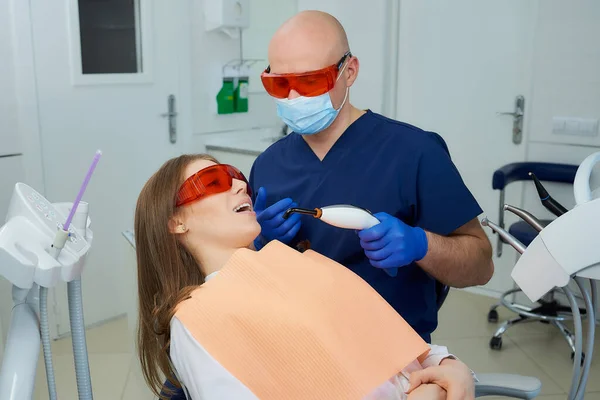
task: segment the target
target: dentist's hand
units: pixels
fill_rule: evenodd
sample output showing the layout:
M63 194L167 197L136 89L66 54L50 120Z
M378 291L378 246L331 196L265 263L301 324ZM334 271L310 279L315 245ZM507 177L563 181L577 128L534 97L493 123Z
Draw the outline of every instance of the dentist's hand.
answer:
M287 220L283 218L284 211L292 207L298 207L290 198L283 199L266 208L266 190L262 186L258 191L254 206L254 210L257 215L257 220L261 227L261 234L255 239L254 243L256 250L260 250L265 244L273 240L277 240L283 243L288 244L295 236L301 227L300 214L292 214Z
M424 230L418 227L411 227L400 220L386 213L379 213L374 215L380 222L380 223L368 229L361 230L358 234L360 239L360 244L369 260L374 267L386 269L388 268L401 267L422 259L427 254L428 246L428 240Z

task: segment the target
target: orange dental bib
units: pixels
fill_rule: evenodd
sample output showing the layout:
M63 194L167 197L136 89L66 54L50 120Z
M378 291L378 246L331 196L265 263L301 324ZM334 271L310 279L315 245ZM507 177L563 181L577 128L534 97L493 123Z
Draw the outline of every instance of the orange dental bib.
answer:
M261 400L294 400L299 399L360 400L416 359L426 356L429 347L420 337L371 286L345 267L313 251L300 253L278 242L271 242L259 252L243 249L237 251L219 273L192 293L192 297L179 305L175 315L208 353Z

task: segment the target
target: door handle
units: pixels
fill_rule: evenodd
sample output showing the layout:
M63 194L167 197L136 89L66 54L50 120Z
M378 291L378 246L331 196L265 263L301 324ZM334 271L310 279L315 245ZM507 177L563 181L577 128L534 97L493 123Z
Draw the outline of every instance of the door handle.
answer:
M514 117L515 118L520 118L525 114L520 110L513 112L497 112L497 115L509 115Z
M168 118L169 126L169 138L171 143L176 143L177 137L176 117L177 117L175 96L170 94L168 97L168 112L161 114L161 117Z
M513 122L512 137L513 143L518 144L522 142L523 123L524 117L524 105L525 101L524 96L520 95L515 98L515 108L513 112L498 112L497 115L501 116L505 116L505 115L513 117Z

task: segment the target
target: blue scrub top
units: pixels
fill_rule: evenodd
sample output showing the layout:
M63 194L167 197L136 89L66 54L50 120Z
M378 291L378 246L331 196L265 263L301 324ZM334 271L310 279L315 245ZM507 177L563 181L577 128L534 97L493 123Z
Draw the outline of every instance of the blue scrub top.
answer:
M383 212L393 215L412 226L417 226L436 234L447 235L479 215L483 211L466 186L451 159L445 141L438 135L367 111L344 132L321 162L300 135L292 133L272 145L256 159L251 171L249 182L255 196L260 186L267 190L267 206L289 196L301 207L310 208L339 204L349 204L365 208L374 213ZM400 268L396 277L390 277L383 271L371 266L360 245L358 236L354 231L333 227L310 216L302 216L302 227L290 245L299 249L310 248L346 266L365 280L429 343L437 324L435 280L417 265L413 264Z

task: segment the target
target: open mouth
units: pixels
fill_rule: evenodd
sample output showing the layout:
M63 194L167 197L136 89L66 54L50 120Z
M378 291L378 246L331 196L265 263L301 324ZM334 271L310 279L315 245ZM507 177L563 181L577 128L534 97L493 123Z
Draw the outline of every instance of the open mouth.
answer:
M250 212L252 211L252 207L250 203L245 202L237 206L232 210L237 213L246 212Z

